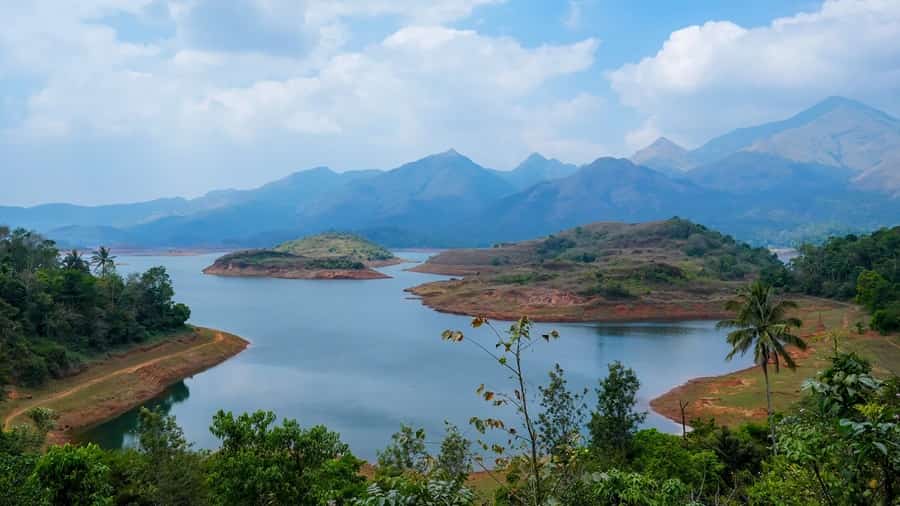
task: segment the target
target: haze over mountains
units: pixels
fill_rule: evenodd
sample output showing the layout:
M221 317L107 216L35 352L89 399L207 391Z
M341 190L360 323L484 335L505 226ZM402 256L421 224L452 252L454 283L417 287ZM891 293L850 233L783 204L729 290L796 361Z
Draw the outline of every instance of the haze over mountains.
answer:
M145 248L265 246L305 234L330 230L354 231L390 246L475 246L534 237L584 223L599 221L648 221L678 215L712 226L757 244L786 244L827 234L896 224L900 215L900 120L847 98L831 97L784 121L734 130L690 151L663 137L628 159L602 158L581 167L533 154L512 171L488 170L454 150L432 155L387 171L354 171L338 173L324 167L302 171L256 189L215 191L197 199L161 199L143 203L90 207L55 204L26 208L0 207L0 223L36 229L67 245L91 246L99 244Z

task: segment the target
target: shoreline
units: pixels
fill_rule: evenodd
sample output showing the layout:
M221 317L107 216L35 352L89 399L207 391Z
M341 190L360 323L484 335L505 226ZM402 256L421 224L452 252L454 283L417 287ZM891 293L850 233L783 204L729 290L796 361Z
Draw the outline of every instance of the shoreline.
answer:
M18 393L18 398L9 400L3 413L3 427L7 429L19 423L28 423L24 417L28 410L37 407L48 407L55 410L59 416L55 429L48 434L47 444L60 444L71 441L77 432L112 419L157 396L173 384L212 368L239 354L250 345L248 341L235 335L203 327L193 327L158 343L115 354L91 364L78 374L52 382L34 391L23 390Z
M363 269L319 269L254 267L248 266L220 265L217 261L202 270L202 274L225 277L267 278L284 279L323 280L366 280L389 279L393 277L375 269L379 268L408 263L408 261L401 258L367 262Z
M526 314L532 321L546 323L600 323L653 322L704 320L717 320L731 316L728 312L721 309L722 305L718 300L685 302L681 303L662 303L631 301L606 301L598 299L593 300L575 301L571 303L553 303L554 298L564 299L566 294L535 292L533 301L502 309L494 308L488 309L491 304L483 299L479 300L460 296L451 298L441 297L445 292L435 289L441 281L415 286L404 290L426 307L441 313L468 316L482 315L494 320L514 321ZM508 297L508 293L498 293L494 297Z
M871 362L876 375L896 370L896 364L900 363L900 337L895 334L884 336L871 331L860 334L851 329L851 322L863 320L866 314L859 307L849 303L808 296L795 296L800 306L797 314L805 323L797 333L807 341L808 349L801 351L791 347L788 351L797 363L797 370L783 368L780 373L771 375L773 402L775 411L786 411L804 396L802 385L805 380L828 366L832 351L832 344L828 337L830 332L838 332L842 337L839 343L842 352L856 352ZM676 423L681 423L680 401L687 401L686 420L715 418L719 425L735 426L749 422L764 422L766 417L764 382L758 365L754 364L721 375L694 377L671 388L650 400L649 405L654 412Z
M390 276L370 268L353 270L353 269L310 270L300 269L276 270L263 269L261 270L241 268L227 268L217 267L213 265L203 269L203 274L224 277L247 278L265 278L307 280L363 280L390 279Z

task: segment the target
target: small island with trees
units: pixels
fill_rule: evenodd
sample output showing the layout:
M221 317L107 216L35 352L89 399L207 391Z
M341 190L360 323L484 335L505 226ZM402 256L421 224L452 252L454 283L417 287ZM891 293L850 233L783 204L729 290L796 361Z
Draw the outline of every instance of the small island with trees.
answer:
M354 234L338 232L329 232L282 243L272 249L261 249L241 251L227 254L217 259L214 263L203 270L205 274L221 276L254 277L268 277L294 279L350 279L361 280L390 278L374 268L403 263L401 259L385 248Z

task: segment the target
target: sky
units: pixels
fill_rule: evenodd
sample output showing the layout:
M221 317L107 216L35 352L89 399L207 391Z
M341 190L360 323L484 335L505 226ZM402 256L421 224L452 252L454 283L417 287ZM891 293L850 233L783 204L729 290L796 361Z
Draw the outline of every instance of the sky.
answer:
M663 135L690 149L730 129L785 118L831 95L844 95L900 117L900 0L756 0L752 2L637 0L76 0L1 1L0 10L0 205L30 205L49 202L100 204L177 196L194 197L214 189L255 187L301 169L325 165L337 170L388 168L452 147L486 167L509 170L534 151L572 163L586 163L601 156L627 156Z

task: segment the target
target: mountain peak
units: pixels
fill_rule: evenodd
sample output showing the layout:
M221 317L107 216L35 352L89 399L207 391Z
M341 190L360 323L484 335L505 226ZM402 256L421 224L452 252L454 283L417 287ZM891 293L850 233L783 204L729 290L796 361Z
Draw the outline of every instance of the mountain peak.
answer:
M886 113L856 100L841 96L829 96L811 107L797 114L794 118L803 118L809 121L816 119L823 115L839 109L854 111L883 120L891 122L896 122L897 120Z
M649 150L655 152L656 156L664 153L669 154L682 154L687 152L687 150L681 146L667 138L668 137L661 136L652 143L635 154L636 157L638 153L645 152Z
M537 152L532 152L520 165L520 166L530 162L532 163L537 162L546 162L550 160L541 154Z
M687 157L688 153L686 149L665 137L659 137L650 145L634 153L630 159L633 163L664 171L681 170L687 169L690 165Z

